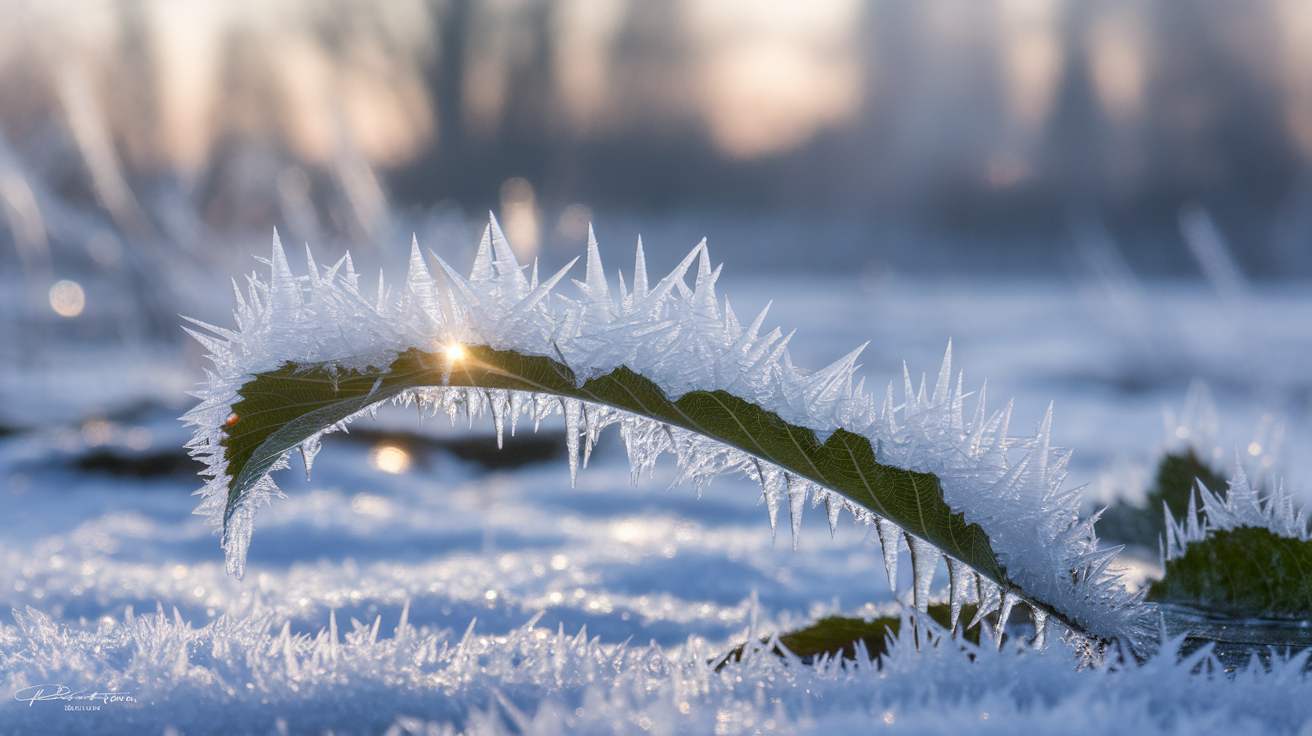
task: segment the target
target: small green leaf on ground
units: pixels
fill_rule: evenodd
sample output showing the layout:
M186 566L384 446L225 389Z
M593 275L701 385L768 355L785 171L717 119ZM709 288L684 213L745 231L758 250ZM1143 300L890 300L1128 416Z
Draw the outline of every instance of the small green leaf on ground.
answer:
M1312 619L1312 542L1283 537L1263 528L1239 527L1234 529L1211 531L1203 541L1189 543L1184 555L1167 562L1164 579L1152 586L1147 600L1184 604L1220 613L1239 616Z
M857 660L857 641L862 643L868 656L875 661L887 654L888 637L898 637L902 620L900 616L884 616L872 620L837 616L821 618L810 627L780 635L779 642L805 663L810 664L825 656L850 660ZM951 621L951 607L945 603L929 605L928 612L929 617L946 630ZM739 645L722 658L718 664L719 669L731 661L740 662L745 646ZM962 606L959 627L964 629L966 623L972 620L977 610L975 603ZM981 629L978 625L962 633L966 641L978 646ZM992 625L996 625L997 612L984 617ZM775 648L775 655L783 656L783 652Z

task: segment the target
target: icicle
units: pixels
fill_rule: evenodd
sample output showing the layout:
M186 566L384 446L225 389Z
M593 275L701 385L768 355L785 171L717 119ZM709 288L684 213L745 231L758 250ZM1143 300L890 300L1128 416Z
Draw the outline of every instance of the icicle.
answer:
M579 463L579 436L581 432L582 407L580 401L566 398L560 401L563 405L566 424L567 453L569 461L571 481L572 488L575 485Z
M998 618L998 623L995 634L997 647L1000 651L1002 645L1007 623L1013 608L1017 601L1016 597L1010 590L1002 592L1002 595Z
M792 545L794 550L798 549L802 516L809 486L809 483L801 479L786 474L792 535Z
M531 399L524 391L508 391L510 403L509 414L511 424L510 431L511 437L515 436L518 418L528 408L532 406Z
M777 526L777 520L780 503L787 493L787 484L783 472L771 464L763 464L758 461L757 467L763 490L763 497L766 503L772 532L772 540L776 538Z
M972 588L976 585L974 572L965 564L949 556L945 556L946 561L949 572L950 590L950 623L949 630L955 633L962 607L968 600Z
M493 416L495 430L497 437L497 444L498 450L503 449L504 422L506 409L506 401L505 392L500 390L493 390L488 392L487 398L490 410Z
M1041 648L1045 645L1046 641L1048 621L1047 613L1036 606L1031 605L1031 615L1033 623L1034 635L1031 644L1034 648Z
M966 628L967 630L974 627L988 615L999 608L1001 601L999 588L994 582L982 576L977 576L979 592L979 602L976 614Z
M582 408L584 442L583 449L582 467L586 469L599 431L596 416L602 409L595 405L582 404Z
M533 393L533 406L534 432L536 433L540 427L541 421L550 416L561 406L560 402L553 396L543 393Z
M897 525L890 521L881 517L876 517L875 522L881 545L884 563L890 589L896 599L897 595L897 579L898 559L902 537L902 531Z
M913 572L913 607L923 612L927 611L932 580L941 554L933 545L907 532L905 536L909 547Z
M831 532L831 539L835 536L840 514L843 507L841 501L834 498L834 494L826 492L824 496L824 502Z
M312 466L315 458L321 447L321 434L315 434L303 441L299 446L302 454L305 469L306 479L309 480Z

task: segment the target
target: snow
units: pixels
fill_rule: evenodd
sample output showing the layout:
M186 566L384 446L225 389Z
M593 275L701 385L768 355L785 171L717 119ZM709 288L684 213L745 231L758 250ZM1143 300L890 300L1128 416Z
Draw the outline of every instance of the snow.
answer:
M1233 679L1220 672L1205 650L1186 657L1162 656L1142 667L1085 663L1080 655L1059 645L1043 651L977 648L922 629L918 649L907 636L894 644L880 667L825 660L811 666L767 653L775 641L749 649L743 660L716 672L713 652L695 639L671 648L631 643L604 644L584 628L573 634L537 626L537 617L499 636L478 636L473 621L463 632L412 626L405 607L394 622L351 620L349 632L331 615L325 629L300 635L266 617L222 618L199 630L162 608L89 632L69 631L35 610L15 614L16 625L0 627L7 660L19 660L43 682L10 679L20 696L31 697L74 672L98 674L104 691L135 699L124 704L100 695L98 711L52 721L46 701L4 710L10 732L136 733L161 722L147 705L162 706L191 733L443 733L498 734L843 732L879 726L910 733L1015 732L1027 729L1073 733L1292 733L1312 715L1312 702L1288 694L1306 685L1307 656L1282 659Z
M275 476L286 496L262 511L243 581L227 575L216 537L194 508L192 471L141 477L79 469L78 462L101 449L132 458L172 452L187 440L173 405L200 369L176 354L102 350L89 359L85 346L54 344L46 365L0 371L0 424L21 430L0 437L0 612L0 661L0 733L558 733L725 733L899 730L909 733L1299 733L1311 718L1302 661L1226 674L1220 665L1160 656L1143 667L1083 667L1059 637L1045 651L978 651L973 661L949 647L917 652L899 645L883 671L819 671L752 656L717 673L693 660L697 646L708 659L745 640L754 615L762 635L789 630L831 611L867 616L893 605L877 528L842 519L831 539L825 513L805 515L797 553L784 535L773 544L760 488L748 479L722 475L702 490L670 486L678 471L667 461L635 480L618 437L604 434L572 488L566 459L493 470L458 458L442 443L492 435L489 419L470 430L390 408L326 438L309 482L298 465ZM1250 477L1281 469L1297 504L1309 500L1306 412L1265 405L1250 391L1234 342L1244 329L1273 346L1270 369L1292 396L1303 396L1312 343L1312 292L1294 286L1263 288L1242 325L1203 286L1154 283L1144 299L1155 324L1177 336L1153 371L1100 306L1063 282L897 281L872 294L844 282L792 277L730 282L735 310L755 315L769 300L784 329L802 328L788 345L798 365L822 365L875 337L863 357L871 386L939 362L951 336L955 360L989 381L990 396L1016 396L1014 416L1040 418L1055 398L1051 444L1076 447L1068 462L1073 487L1091 482L1085 504L1143 489L1107 481L1118 462L1145 476L1161 450L1179 442L1162 409L1179 418L1191 376L1205 376L1215 395L1215 441L1229 460L1238 445ZM65 712L61 702L25 704L11 698L20 687L45 682L133 693L139 709L108 702L97 712ZM475 616L469 647L478 660L409 663L402 657L430 641L454 651ZM627 666L586 670L575 640L585 625L594 658L629 641ZM1270 413L1286 428L1283 454L1248 455ZM388 443L406 448L410 469L390 474L370 461ZM336 620L338 659L313 660ZM945 600L950 594L950 572L940 564L930 589ZM543 421L542 434L563 446L563 416ZM893 578L908 601L914 581L905 560ZM150 434L146 450L128 446L140 428ZM556 648L561 625L575 650ZM409 636L395 640L406 605ZM529 637L515 634L543 610ZM520 421L514 442L533 428Z
M1052 607L1093 636L1137 641L1150 614L1107 568L1113 554L1099 551L1091 519L1079 518L1079 493L1063 488L1070 451L1051 446L1051 406L1032 438L1010 436L1011 407L988 414L981 389L968 416L959 372L954 387L950 343L930 393L923 378L917 391L904 364L901 403L895 404L891 383L880 407L854 378L862 346L815 373L796 367L779 328L761 334L769 305L745 329L714 289L723 267L713 268L705 241L695 247L672 272L653 286L647 284L644 252L639 242L630 290L620 275L618 299L611 294L595 238L590 235L585 280L574 282L583 298L574 300L552 291L570 269L570 265L539 285L536 264L528 280L494 218L484 234L468 280L437 258L441 280L431 277L417 241L413 243L403 293L390 300L382 274L373 300L360 293L349 255L322 273L307 248L308 277L295 277L275 233L268 283L252 275L247 299L238 291L237 331L198 323L220 339L191 332L210 353L216 370L196 395L202 402L185 417L197 430L188 447L211 467L199 511L222 528L229 572L242 576L257 509L279 493L276 484L264 473L233 503L229 503L229 477L220 446L224 421L248 376L289 362L385 367L401 350L472 343L562 360L582 382L624 366L653 381L673 400L692 390L724 390L825 437L841 428L869 437L880 462L938 476L948 505L983 528L1009 577L1030 600ZM874 519L866 509L780 467L783 483L764 469L768 462L705 437L605 407L564 399L549 406L565 415L571 478L577 478L579 435L585 436L584 465L602 427L619 423L637 472L647 472L662 451L676 455L680 479L699 487L725 473L743 473L763 486L774 528L782 488L786 488L795 547L807 498L835 513L840 505L867 524ZM502 412L539 419L537 400L511 405L508 392L438 387L410 390L395 399L431 413L497 414L499 437ZM941 552L909 536L916 605L923 607ZM311 462L320 440L315 435L301 453ZM693 288L684 282L696 262ZM287 466L286 454L273 467Z

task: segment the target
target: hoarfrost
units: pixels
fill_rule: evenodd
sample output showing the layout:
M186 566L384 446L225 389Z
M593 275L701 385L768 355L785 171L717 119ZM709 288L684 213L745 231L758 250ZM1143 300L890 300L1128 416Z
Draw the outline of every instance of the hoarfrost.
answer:
M1128 594L1099 558L1092 522L1078 517L1079 490L1062 489L1069 451L1050 446L1051 408L1030 438L1009 435L1011 407L988 413L982 388L967 424L961 372L953 377L950 344L930 393L923 379L917 392L904 365L902 403L895 405L891 384L880 405L854 379L860 348L813 374L792 364L785 338L777 327L763 334L764 311L744 329L730 306L714 293L721 267L713 267L703 240L667 276L650 286L641 242L636 253L631 288L612 295L595 238L590 233L584 281L574 281L581 296L572 299L554 290L570 266L542 282L526 279L494 217L485 231L469 278L463 278L442 261L437 280L429 273L416 240L412 245L408 272L398 299L380 283L376 296L361 294L349 258L322 271L307 252L308 278L295 278L275 233L269 283L250 275L247 298L238 293L237 332L196 322L217 337L192 333L210 352L215 368L196 393L202 402L184 418L197 428L188 448L209 465L198 512L223 528L228 571L242 575L256 509L278 491L266 472L226 515L228 480L220 439L238 388L254 374L292 364L332 364L339 370L386 367L401 350L475 344L557 359L571 367L580 383L624 366L653 381L672 400L694 390L723 390L826 437L840 428L871 438L879 462L938 476L948 506L985 530L1009 579L1097 636L1134 638L1139 634L1138 597ZM565 414L571 478L587 460L602 428L618 422L635 475L650 468L661 453L675 454L679 481L691 481L699 490L716 475L738 471L760 480L773 529L781 500L787 498L795 545L806 498L822 490L747 453L677 427L572 400L538 395L519 397L454 387L413 389L400 398L426 412L473 418L491 412L500 434L508 418L513 429L521 413L537 421L556 410ZM912 536L915 603L923 605L938 552ZM845 502L863 524L877 520L891 583L896 581L897 527ZM695 263L693 287L685 282Z
M217 619L199 628L162 607L87 631L60 623L31 608L13 613L14 625L0 624L0 683L16 698L0 708L4 732L129 734L172 731L179 724L189 733L315 733L337 732L473 734L646 733L864 732L880 721L913 733L1018 732L1090 734L1295 733L1312 717L1312 701L1305 697L1309 654L1277 656L1236 676L1213 658L1208 647L1186 653L1183 636L1163 643L1163 654L1138 667L1113 659L1089 662L1069 643L1059 641L1038 652L1015 637L999 650L947 637L930 623L903 620L903 632L878 664L825 658L811 666L797 666L796 657L776 655L777 635L760 642L758 630L748 627L742 659L717 669L718 654L694 636L679 646L604 643L586 632L541 628L536 617L502 635L481 634L472 620L464 631L413 625L405 608L398 619L339 622L334 612L316 633L293 633L290 623L265 616ZM86 682L132 696L135 706L106 700L98 712L52 714L51 702L25 703L45 682Z
M1163 549L1164 562L1184 556L1189 543L1204 541L1211 532L1231 530L1242 527L1265 528L1279 536L1305 541L1312 540L1312 536L1304 510L1296 509L1292 495L1284 489L1283 483L1277 485L1265 499L1260 498L1250 482L1240 460L1236 457L1236 469L1228 483L1228 491L1223 499L1199 482L1197 496L1191 494L1187 511L1183 519L1177 522L1167 507L1164 512L1166 525ZM1196 500L1199 496L1202 501L1202 522Z

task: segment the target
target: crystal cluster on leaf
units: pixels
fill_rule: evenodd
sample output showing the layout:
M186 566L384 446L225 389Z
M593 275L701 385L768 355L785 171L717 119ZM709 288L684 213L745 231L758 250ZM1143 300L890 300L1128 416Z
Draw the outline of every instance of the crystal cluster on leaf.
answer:
M978 601L978 617L997 610L1005 618L1020 597L1032 605L1040 631L1050 612L1095 637L1135 639L1142 614L1108 566L1118 549L1099 550L1092 521L1078 516L1079 489L1064 489L1068 451L1050 446L1051 408L1030 438L1010 435L1010 406L989 413L982 388L967 412L962 374L953 375L950 346L934 383L915 385L904 367L899 401L892 386L877 398L855 379L860 348L817 372L795 367L780 329L764 329L766 310L745 325L714 289L721 268L713 268L704 240L655 285L648 278L640 240L630 280L621 273L616 294L605 275L595 238L589 239L585 277L573 299L556 290L571 266L544 280L519 265L494 219L485 232L470 275L464 279L434 255L439 269L430 273L416 241L405 281L393 291L380 275L376 294L365 295L348 255L328 269L318 266L307 248L308 275L294 276L275 234L269 282L252 275L245 297L238 288L237 330L200 325L218 337L192 333L211 352L215 367L197 393L202 402L185 417L197 430L189 448L210 467L199 510L223 528L229 571L241 575L256 509L278 491L268 472L286 465L291 448L282 449L253 476L235 483L224 453L224 426L250 377L290 365L344 375L378 375L375 390L397 357L410 350L458 356L469 346L546 358L568 367L577 386L624 368L656 386L671 401L694 392L722 392L826 440L842 430L868 440L880 465L933 475L941 486L942 502L984 531L995 557L986 576L948 555L952 608ZM845 509L863 523L877 523L890 581L895 581L899 549L906 542L915 575L911 601L920 609L928 604L930 582L943 551L857 502L792 469L706 435L612 406L549 393L436 384L364 399L357 410L298 439L308 472L321 437L383 401L417 403L424 412L492 416L499 434L526 415L535 422L554 412L565 415L571 474L585 464L602 428L617 423L635 475L650 469L662 453L674 454L679 478L700 486L726 472L742 472L760 483L773 529L781 508L787 509L795 542L805 506L824 506L832 527Z

